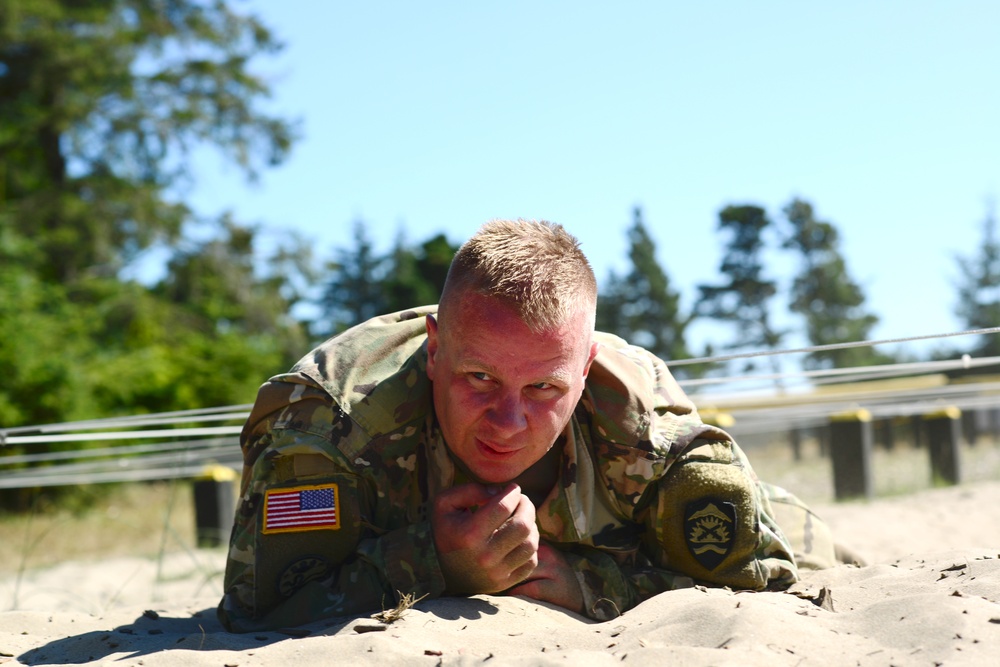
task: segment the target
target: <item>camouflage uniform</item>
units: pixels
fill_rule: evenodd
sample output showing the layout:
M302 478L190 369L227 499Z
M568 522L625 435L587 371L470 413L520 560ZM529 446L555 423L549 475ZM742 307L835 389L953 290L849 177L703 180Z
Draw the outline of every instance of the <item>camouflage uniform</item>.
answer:
M426 370L425 316L435 308L422 308L376 318L322 344L288 372L264 384L241 437L245 462L219 617L233 632L292 626L327 617L368 612L395 605L399 594L440 596L446 592L429 520L430 501L439 491L470 480L453 461L436 422ZM556 445L563 453L557 485L535 513L541 538L562 552L577 573L588 617L606 621L654 594L699 582L756 590L788 586L798 578L794 549L774 519L770 497L780 500L797 526L805 526L820 564L830 564L832 544L810 537L824 529L792 495L759 483L741 450L725 432L703 423L660 359L611 335L596 333L602 347L591 368L582 399Z

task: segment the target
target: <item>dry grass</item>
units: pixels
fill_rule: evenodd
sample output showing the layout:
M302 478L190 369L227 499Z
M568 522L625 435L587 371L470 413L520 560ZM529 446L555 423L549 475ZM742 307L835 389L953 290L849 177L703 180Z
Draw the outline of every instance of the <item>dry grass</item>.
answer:
M398 592L400 598L396 607L382 611L372 615L373 618L383 623L388 625L402 618L408 610L427 596L426 594L416 599L413 594L409 593L405 594Z
M190 549L195 543L195 524L191 483L182 481L170 482L124 484L111 489L95 489L89 497L84 497L85 510L52 509L25 514L0 516L0 573L10 575L20 570L49 566L68 560L93 560L117 556L132 556L157 558L160 553Z
M795 462L790 445L784 442L776 442L750 449L748 455L755 470L761 479L788 489L809 503L825 503L835 501L831 459L821 456L818 443L811 439L803 443L801 460ZM904 442L898 442L891 451L877 445L873 448L872 465L872 480L875 497L900 495L933 487L929 454L927 448L915 448ZM981 440L974 447L964 443L960 447L960 469L962 482L1000 480L1000 443Z

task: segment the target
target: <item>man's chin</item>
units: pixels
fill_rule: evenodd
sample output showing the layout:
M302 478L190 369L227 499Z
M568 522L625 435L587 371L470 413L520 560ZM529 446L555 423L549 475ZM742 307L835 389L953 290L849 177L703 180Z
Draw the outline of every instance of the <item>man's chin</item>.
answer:
M502 485L514 480L521 472L511 467L498 466L494 463L477 461L471 465L454 456L455 466L460 470L473 482L484 485Z
M490 485L501 485L509 483L515 480L524 472L524 468L512 462L507 464L499 464L494 461L476 461L471 465L462 465L470 477L478 483Z
M514 480L519 474L514 472L491 470L471 470L470 468L469 473L471 478L478 483L486 485L504 485Z

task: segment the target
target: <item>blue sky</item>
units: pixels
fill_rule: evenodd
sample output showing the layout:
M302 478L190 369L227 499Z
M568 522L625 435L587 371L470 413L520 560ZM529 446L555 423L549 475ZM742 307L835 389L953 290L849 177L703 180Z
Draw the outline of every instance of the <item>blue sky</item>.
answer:
M764 205L775 219L792 196L802 196L839 229L850 272L882 320L873 335L886 338L954 331L956 255L975 252L990 200L1000 195L1000 3L990 2L622 2L382 2L350 3L256 0L235 5L258 14L288 46L280 57L255 64L273 84L272 110L301 119L303 138L285 165L265 172L255 186L210 156L199 155L191 201L203 214L232 209L240 220L275 230L298 229L322 256L351 243L352 224L362 218L378 247L387 250L401 228L412 242L442 231L458 243L491 217L544 218L563 224L580 239L600 280L627 267L627 231L635 205L642 207L662 264L690 309L699 283L717 282L723 242L715 230L718 211L727 204ZM794 266L787 257L769 257L772 277L787 286ZM695 342L729 337L702 326Z

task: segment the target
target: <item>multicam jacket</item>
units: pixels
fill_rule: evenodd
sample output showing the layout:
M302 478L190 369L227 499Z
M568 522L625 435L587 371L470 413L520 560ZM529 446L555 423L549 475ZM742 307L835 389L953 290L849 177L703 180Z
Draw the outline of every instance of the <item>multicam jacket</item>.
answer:
M233 632L294 626L322 618L373 611L395 605L401 594L440 596L446 592L429 520L430 501L440 490L468 481L454 462L436 423L426 368L425 316L436 311L431 306L376 318L323 343L290 370L263 385L241 438L245 461L219 616ZM563 452L558 482L535 514L541 538L562 551L577 573L589 618L608 620L655 594L699 582L750 589L787 586L798 578L793 551L771 514L768 487L758 482L743 453L725 432L704 423L660 359L615 337L598 333L595 339L602 344L573 417L556 444Z

